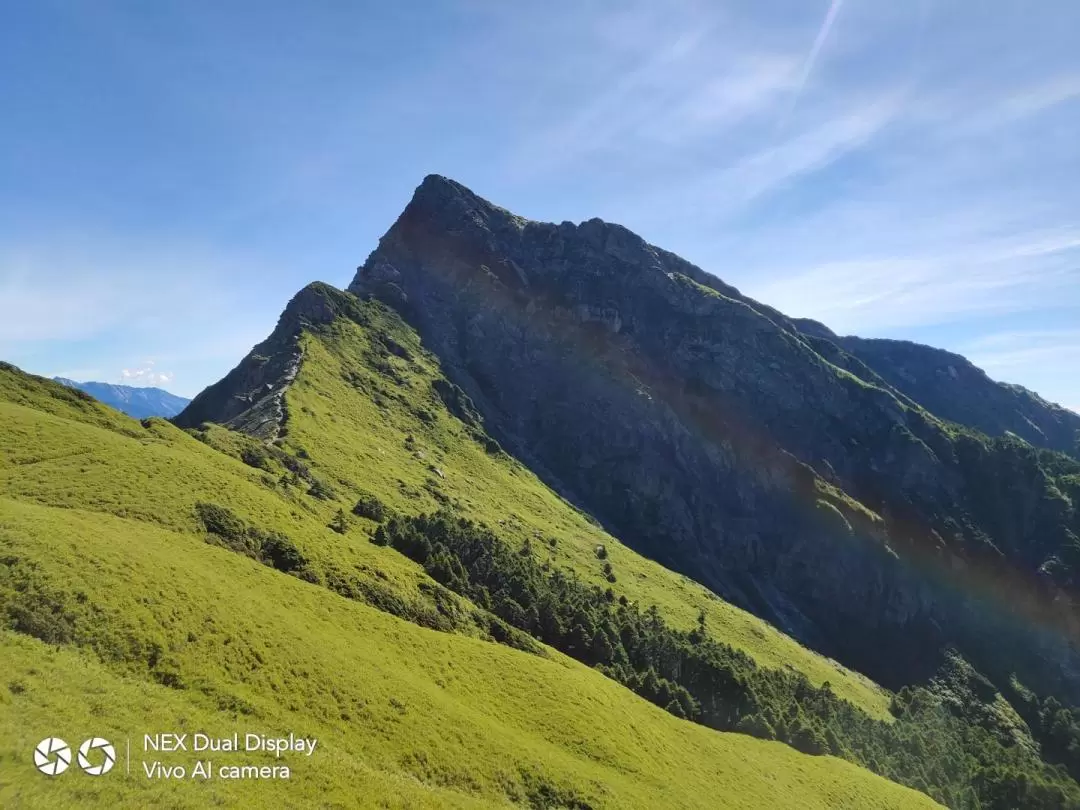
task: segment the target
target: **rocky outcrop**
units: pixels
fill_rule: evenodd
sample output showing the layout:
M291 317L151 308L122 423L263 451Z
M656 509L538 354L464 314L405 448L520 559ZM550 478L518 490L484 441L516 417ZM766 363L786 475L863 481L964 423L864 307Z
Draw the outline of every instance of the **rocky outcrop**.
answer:
M405 314L443 364L446 375L467 394L501 443L638 549L695 578L802 639L889 684L928 675L946 642L965 643L974 661L994 619L986 610L987 596L967 580L1015 588L1014 609L1040 611L1038 568L1053 554L1077 518L1071 505L1044 505L1054 481L1022 472L1018 451L973 439L963 444L883 371L830 341L828 330L792 320L619 226L594 219L576 225L529 222L482 199L455 182L431 175L361 269L349 291L378 297ZM1025 666L1059 682L1072 678L1074 654L1054 629L1020 642ZM998 471L994 486L1017 487L1024 496L1004 504L985 495L986 480L975 481L977 468Z
M204 390L172 421L180 427L195 428L206 422L216 422L268 441L277 438L286 420L285 391L297 374L302 355L299 339L304 328L333 321L343 310L342 294L331 286L320 283L313 283L304 288L289 302L271 335L256 347L223 379Z

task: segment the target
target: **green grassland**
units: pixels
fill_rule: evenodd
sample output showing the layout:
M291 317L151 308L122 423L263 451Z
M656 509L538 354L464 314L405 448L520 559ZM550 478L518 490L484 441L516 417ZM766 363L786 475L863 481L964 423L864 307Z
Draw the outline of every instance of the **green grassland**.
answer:
M419 569L392 550L369 544L360 527L343 536L326 528L311 498L157 420L145 426L9 370L3 370L0 604L17 629L0 632L0 807L204 807L209 806L468 807L521 805L539 807L929 807L931 801L838 759L803 756L785 745L712 731L666 714L594 671L552 651L540 657L466 635L427 629L206 542L191 513L195 502L212 498L253 523L287 531L308 556L374 572L402 591L417 587ZM170 730L228 733L235 728L318 737L320 746L310 760L293 756L291 781L149 781L138 775L140 733ZM133 775L118 771L97 779L72 770L51 780L32 769L29 753L38 740L56 733L76 742L92 734L134 742Z
M926 807L931 800L832 757L807 757L782 744L713 731L668 715L595 671L550 650L536 656L486 641L484 630L464 620L450 633L427 629L334 592L321 581L328 566L376 582L419 610L431 599L430 583L417 564L366 539L374 524L357 517L344 535L325 527L329 516L361 490L378 493L394 510L416 510L441 497L519 537L555 537L554 559L594 579L602 576L593 546L603 542L618 574L618 589L688 625L704 607L713 632L767 660L799 666L841 688L846 674L762 624L619 546L507 457L489 454L430 400L435 420L412 417L406 408L379 407L355 390L339 390L341 363L366 347L361 330L341 322L332 327L352 334L307 340L305 369L290 396L289 444L302 445L338 500L322 501L280 481L276 460L259 469L238 460L250 441L216 428L199 440L158 419L141 424L51 383L0 367L0 609L10 628L0 633L0 807L290 806L457 807L521 805L539 807ZM142 751L134 752L132 776L118 772L96 779L73 770L51 780L32 769L29 752L40 739L57 733L75 743L94 733L119 741L151 730L230 732L236 728L317 736L320 748L310 760L291 758L292 781L149 781L137 775ZM255 526L286 533L312 564L310 583L207 542L193 510L200 500L221 504ZM851 675L851 693L873 706L884 693ZM417 351L409 371L418 386L432 370ZM434 491L427 463L443 471Z

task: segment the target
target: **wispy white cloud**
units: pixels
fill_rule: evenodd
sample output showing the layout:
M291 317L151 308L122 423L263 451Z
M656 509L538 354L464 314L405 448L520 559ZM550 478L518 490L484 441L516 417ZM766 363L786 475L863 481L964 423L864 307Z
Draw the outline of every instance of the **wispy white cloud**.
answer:
M622 213L629 221L676 222L691 222L698 228L713 226L742 212L747 206L810 178L848 156L863 150L894 121L902 108L901 96L889 94L864 103L858 102L834 114L814 126L795 131L775 145L750 150L708 171L697 170L620 203Z
M676 103L668 79L678 74L703 41L704 31L687 30L677 34L664 44L653 49L647 61L621 76L613 85L562 120L526 139L515 162L535 170L568 163L610 147L621 137L625 137L647 123L655 115L658 108Z
M172 382L175 377L174 372L157 371L155 367L156 361L152 359L146 359L134 368L125 368L120 373L120 381L125 384L136 386L163 386Z
M695 204L740 205L754 200L784 185L828 166L847 154L864 146L895 117L900 107L897 99L887 97L866 105L861 105L812 129L806 130L778 145L745 157L711 176L699 190L705 192L705 199L696 200Z
M789 119L795 108L825 44L830 34L843 4L843 0L831 0L822 23L816 35L798 78L788 106L778 123L777 132L782 132L786 127Z
M716 7L682 2L662 10L646 3L612 17L601 15L592 21L595 28L591 48L561 102L546 108L543 123L526 134L510 150L506 168L518 178L529 179L555 171L571 171L585 159L611 160L634 155L648 163L662 163L665 157L679 157L683 151L720 138L766 112L773 111L795 90L802 59L794 52L740 42L729 20Z
M792 314L819 319L841 332L876 334L882 330L955 322L966 318L1039 309L1051 302L1069 303L1080 286L1080 265L1073 254L1080 246L1080 230L1048 234L1041 232L999 242L959 245L951 252L937 255L880 257L826 263L774 275L771 279L746 285L746 293Z
M1062 368L1080 368L1080 329L1061 329L1057 330L1028 330L990 333L961 346L963 352L978 365L988 371L1013 373L1035 364L1051 362Z
M990 109L987 115L976 119L978 123L984 126L1001 126L1031 118L1066 103L1080 101L1080 74L1073 73L1052 76L1029 86L1016 88L999 103Z
M683 90L673 101L644 115L641 126L630 136L664 145L669 148L677 148L719 136L755 117L762 115L774 107L785 93L793 87L796 62L787 55L772 53L740 53L722 68L715 68L682 84Z

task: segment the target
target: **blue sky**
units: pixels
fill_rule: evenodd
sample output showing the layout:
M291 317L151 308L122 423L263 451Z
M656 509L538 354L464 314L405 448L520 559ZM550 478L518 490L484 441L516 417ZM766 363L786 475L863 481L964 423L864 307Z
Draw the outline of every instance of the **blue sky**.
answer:
M750 1L349 3L37 0L4 6L0 41L0 357L39 374L161 385L189 397L219 377L269 331L290 295L312 279L345 286L427 172L445 173L522 216L557 221L600 217L629 227L788 314L818 318L842 333L908 338L963 352L989 372L1080 411L1080 148L1080 5L1070 0Z

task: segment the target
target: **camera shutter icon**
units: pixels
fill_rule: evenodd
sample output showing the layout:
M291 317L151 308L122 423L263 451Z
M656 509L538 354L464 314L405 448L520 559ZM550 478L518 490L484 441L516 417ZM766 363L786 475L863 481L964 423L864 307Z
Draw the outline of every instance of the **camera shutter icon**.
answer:
M65 741L59 738L51 737L43 740L36 746L34 753L34 762L39 771L49 776L56 776L68 769L71 761L71 749Z
M88 774L94 776L102 775L110 771L115 764L116 755L114 747L108 740L98 737L94 737L83 742L78 751L78 765ZM103 758L97 765L91 764L90 754L95 751L100 751ZM68 754L70 760L70 750Z

